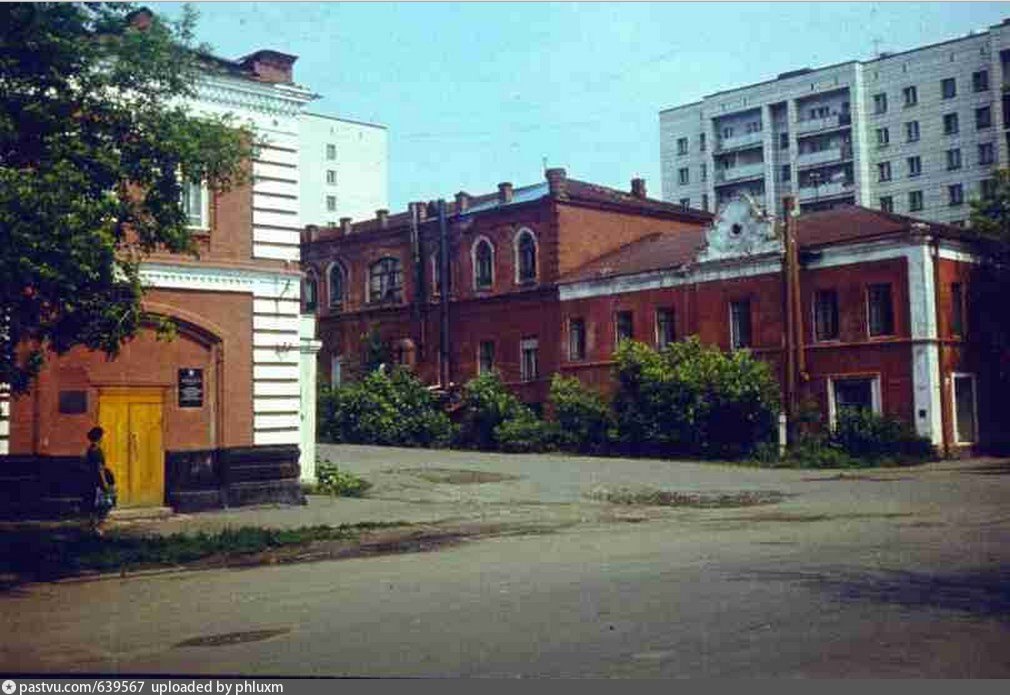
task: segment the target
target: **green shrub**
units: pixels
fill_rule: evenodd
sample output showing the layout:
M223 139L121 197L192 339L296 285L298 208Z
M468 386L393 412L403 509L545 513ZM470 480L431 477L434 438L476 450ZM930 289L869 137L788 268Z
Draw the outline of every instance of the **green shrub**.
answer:
M600 394L586 387L576 377L564 377L556 373L551 381L550 398L556 423L558 445L565 450L588 452L600 452L607 448L614 423L614 417L609 406Z
M351 473L340 471L337 465L327 461L318 461L316 467L317 491L322 494L327 494L335 496L358 497L364 496L365 492L372 487L371 483Z
M779 385L769 366L742 350L726 354L693 338L673 343L660 352L635 341L622 341L615 355L618 387L614 402L618 438L623 448L631 453L676 454L734 458L748 455L761 442L770 440L774 436L779 406Z
M448 445L453 436L453 426L434 395L415 376L405 369L396 369L390 375L382 370L373 371L362 380L322 391L319 401L319 431L321 438L328 442L403 446L439 447Z
M559 433L557 424L539 419L532 411L528 410L519 414L514 418L505 420L495 427L494 436L498 448L502 451L512 453L527 453L548 451L556 448Z
M897 463L930 458L935 454L932 445L928 439L918 436L907 423L895 417L877 414L867 409L859 408L842 408L838 414L836 425L831 435L831 440L852 457L874 461L889 461Z
M517 399L503 384L497 372L493 371L473 378L464 385L461 410L462 414L462 421L457 440L458 445L485 450L494 450L498 448L497 432L501 424L521 418L527 420L536 418L531 411Z

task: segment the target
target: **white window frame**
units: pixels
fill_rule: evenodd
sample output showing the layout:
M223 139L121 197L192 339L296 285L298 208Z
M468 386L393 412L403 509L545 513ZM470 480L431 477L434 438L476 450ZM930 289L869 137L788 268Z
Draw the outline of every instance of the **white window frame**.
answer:
M330 383L331 387L340 386L342 382L342 375L343 355L331 355L330 366Z
M326 184L334 187L337 183L337 171L329 168L326 172Z
M856 374L841 374L829 376L827 380L827 396L829 424L831 429L835 429L837 425L837 405L835 401L835 395L834 386L836 381L840 381L860 379L871 379L871 411L879 416L882 412L881 378L879 373L869 374Z
M533 382L539 378L539 347L537 338L527 338L520 341L520 378L523 383ZM534 360L533 367L534 374L530 375L527 371L525 355L528 349L534 350Z
M530 227L521 227L516 233L513 239L514 265L514 280L517 285L535 283L539 281L540 252L537 236ZM532 239L534 247L534 259L533 276L525 280L521 278L520 271L520 241L524 235L528 235Z
M206 231L210 231L209 206L209 189L206 181L202 180L200 183L201 207L200 212L200 223L195 225L189 223L188 214L186 227L191 230ZM188 187L195 185L195 181L189 181L183 178L182 182L183 190L183 198L185 199L187 195Z
M472 265L472 285L475 292L483 292L492 291L495 286L496 253L495 246L488 237L484 235L480 235L474 241L470 249ZM490 284L486 286L478 285L478 269L476 252L478 247L481 243L487 243L491 251L491 273Z
M952 427L953 441L955 445L974 444L978 442L978 403L977 380L975 373L956 372L951 373L950 386L951 420ZM959 439L957 419L956 380L959 378L969 378L972 382L972 402L973 426L972 439L969 441Z
M496 355L496 344L494 340L479 340L477 346L477 352L476 356L477 372L478 375L483 375L492 373L495 369ZM486 343L490 343L492 346L492 363L487 371L483 369L482 360L482 346Z
M327 212L336 212L337 208L337 197L334 195L326 195L325 198L324 203ZM331 208L329 204L332 199L333 207Z

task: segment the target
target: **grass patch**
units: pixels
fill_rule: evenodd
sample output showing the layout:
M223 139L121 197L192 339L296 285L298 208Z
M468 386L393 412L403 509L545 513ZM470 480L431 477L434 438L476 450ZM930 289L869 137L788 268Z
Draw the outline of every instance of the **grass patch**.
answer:
M30 579L47 580L88 572L105 572L181 565L217 556L225 558L249 555L286 547L306 546L313 542L357 539L364 532L384 528L409 526L404 522L369 522L336 526L316 526L287 529L244 527L212 533L157 535L133 535L113 532L100 536L82 528L44 529L21 529L0 534L0 572L13 573Z
M612 489L600 488L590 492L588 498L613 504L630 505L657 506L688 508L734 508L779 503L786 497L783 493L776 491L695 492L679 492L650 488L635 489L623 488Z
M520 476L475 470L439 468L422 468L418 469L401 469L397 472L409 474L432 483L460 485L472 484L493 483L519 479Z

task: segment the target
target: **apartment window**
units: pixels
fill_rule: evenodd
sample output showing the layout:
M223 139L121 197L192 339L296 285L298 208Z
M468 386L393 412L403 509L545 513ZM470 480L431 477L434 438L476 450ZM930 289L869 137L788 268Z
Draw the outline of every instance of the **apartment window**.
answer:
M782 165L781 170L781 180L784 182L790 181L791 177L791 166L787 164L788 165Z
M868 287L867 295L868 307L868 330L870 336L883 336L894 335L894 318L891 294L891 284L886 284L873 284Z
M329 303L329 307L334 310L338 310L342 307L344 295L344 273L342 268L339 264L335 263L331 265L327 276L329 295L328 294Z
M974 92L982 92L989 91L989 77L987 69L972 73L972 83Z
M837 340L839 336L839 312L837 291L833 290L817 290L814 299L814 319L815 341Z
M965 313L963 287L961 283L952 283L951 288L951 334L962 338L965 334L964 327L964 319Z
M942 80L941 86L942 98L947 99L954 98L956 95L956 83L955 78L948 78Z
M879 198L880 202L880 208L883 212L892 213L893 211L893 196L883 196Z
M495 345L493 341L483 341L479 344L478 367L478 374L482 375L492 373L495 363Z
M615 314L615 346L624 340L628 340L633 339L633 313L629 311L622 311Z
M960 169L962 165L961 158L961 150L957 148L946 150L946 158L947 170L955 170Z
M992 127L992 113L990 105L975 109L975 113L976 129L979 130L987 129Z
M980 181L980 194L982 199L991 199L995 197L997 188L996 179L984 179Z
M886 147L889 143L889 129L885 127L876 129L877 143L879 147Z
M879 378L874 377L834 378L829 380L830 387L829 391L830 397L829 408L832 428L836 425L838 414L845 410L854 409L865 410L876 413L880 411Z
M886 93L881 93L873 96L874 108L874 114L883 114L887 112L887 97Z
M330 161L336 160L336 148L335 144L326 144L326 159Z
M326 170L326 181L327 185L336 185L336 170Z
M702 182L707 181L707 163L702 163L700 167L700 177Z
M943 116L943 128L944 134L951 135L959 132L958 115L957 113L951 113Z
M303 305L305 313L310 313L316 310L318 302L318 282L315 274L310 271L306 276L303 285Z
M955 442L959 444L971 443L977 440L977 420L975 376L971 374L954 374L951 386L952 390L953 408L955 416Z
M184 181L182 185L182 207L187 219L187 227L203 230L209 229L209 201L208 188L204 182Z
M909 211L921 211L923 208L923 195L921 190L909 192L908 196L909 204Z
M752 343L750 300L738 300L730 303L730 343L732 349L740 349L749 347Z
M402 266L399 259L386 257L371 265L369 275L369 302L402 302L402 285L403 279Z
M906 142L917 142L920 138L920 127L918 121L905 122L905 126Z
M892 176L891 168L891 164L888 160L887 162L881 162L877 164L878 168L878 181L883 182L891 180Z
M683 167L678 170L678 181L680 185L687 185L689 182L689 168Z
M705 212L709 210L709 203L708 194L702 194L702 208Z
M702 132L699 136L699 149L702 153L706 151L706 134Z
M994 163L994 148L993 143L982 143L978 145L978 165L990 165Z
M752 121L747 124L746 128L748 133L761 132L762 128L760 121Z
M734 131L733 127L726 126L722 129L721 133L723 139L725 139L733 137Z
M521 361L520 367L522 382L528 382L538 379L538 340L535 338L527 338L520 341Z
M918 156L907 157L908 177L916 177L921 175L921 157Z
M656 310L656 339L658 348L662 349L675 341L675 334L674 313L673 309L665 308L661 308Z
M688 152L688 138L679 138L677 141L677 155L686 155Z
M690 198L681 198L679 202L681 206L686 207L690 207Z
M948 201L950 206L955 206L962 205L964 201L963 192L963 186L960 182L956 184L948 185Z
M779 138L779 145L780 149L789 149L789 134L786 132L783 133L780 133Z
M491 287L493 283L493 249L490 243L487 239L479 239L474 250L474 284L476 289L487 289Z
M572 318L569 323L569 360L574 361L585 359L586 351L586 332L584 319L580 318Z
M903 89L904 107L910 107L917 104L917 88L914 86L910 86Z
M326 196L326 210L329 212L336 212L336 196Z

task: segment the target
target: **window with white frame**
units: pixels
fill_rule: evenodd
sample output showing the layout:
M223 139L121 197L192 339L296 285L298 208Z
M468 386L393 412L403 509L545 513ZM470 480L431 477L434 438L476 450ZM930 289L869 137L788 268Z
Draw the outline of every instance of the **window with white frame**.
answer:
M877 145L879 147L886 147L889 143L889 129L885 127L876 129Z
M891 163L888 161L877 163L878 169L878 181L883 182L890 181L892 177Z
M917 88L914 86L910 86L903 89L904 107L910 107L915 105L918 103L917 96Z
M879 414L881 410L880 379L876 374L872 376L846 376L832 377L828 379L828 388L829 420L832 427L836 426L839 414L845 410L865 410Z
M976 380L974 374L956 373L951 376L951 395L954 414L955 444L967 444L977 442L978 434L976 390Z
M194 229L209 230L209 197L206 182L184 181L182 185L182 207L187 219L187 226Z
M685 136L685 138L678 138L677 143L677 155L686 155L688 152L688 140Z
M336 196L329 195L325 197L326 210L329 212L335 212L337 208Z
M481 341L479 346L478 363L478 374L481 375L489 374L494 369L495 363L495 345L493 341Z
M908 177L916 177L920 176L922 172L921 161L921 157L918 155L907 158Z
M535 381L538 377L538 342L537 338L528 338L521 340L520 345L521 358L520 371L521 380L524 382Z
M337 181L336 180L336 170L326 170L326 181L327 185L336 185Z
M342 381L342 356L338 355L332 355L330 362L330 385L335 387L341 385Z
M740 349L750 347L752 343L751 309L749 300L744 299L730 302L730 344L732 349Z
M684 167L679 169L678 170L678 181L679 185L687 185L689 182L689 168Z

